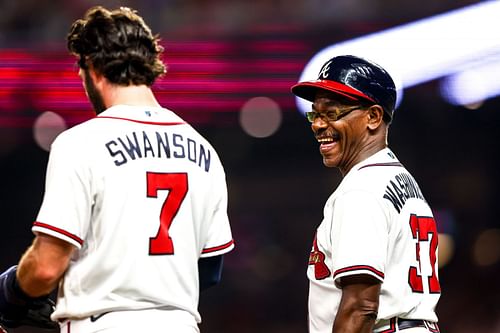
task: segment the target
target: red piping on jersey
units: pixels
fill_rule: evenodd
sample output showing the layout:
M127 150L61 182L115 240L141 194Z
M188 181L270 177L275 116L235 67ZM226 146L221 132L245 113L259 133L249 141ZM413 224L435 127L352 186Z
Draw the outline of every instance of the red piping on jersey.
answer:
M208 253L209 253L225 249L229 247L234 244L234 240L231 240L231 241L225 244L219 246L203 249L202 252L203 254Z
M392 162L388 163L378 163L365 165L359 168L358 170L360 170L367 167L382 166L390 166L403 167L403 165L399 162Z
M144 121L126 118L117 117L105 116L99 116L94 118L95 119L111 119L124 120L138 123L156 125L163 125L167 126L172 125L178 125L187 124L184 122L158 122Z
M334 278L339 274L346 272L354 271L359 270L367 270L375 274L381 278L384 279L384 273L379 271L374 268L370 266L364 265L356 265L354 266L346 267L338 270L334 272L333 278Z
M437 323L433 323L428 321L424 321L424 322L429 330L434 333L438 333L440 332L439 327Z
M75 235L68 232L62 229L43 223L39 222L34 222L33 225L34 226L48 229L56 232L66 236L76 241L81 245L83 244L83 240Z
M394 317L390 319L390 325L388 329L378 332L379 333L391 333L396 332L396 318Z

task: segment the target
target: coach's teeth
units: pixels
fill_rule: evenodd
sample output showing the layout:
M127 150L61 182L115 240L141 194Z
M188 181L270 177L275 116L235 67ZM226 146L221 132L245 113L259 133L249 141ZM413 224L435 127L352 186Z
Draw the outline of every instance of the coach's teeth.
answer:
M333 142L333 139L331 138L319 138L318 141L320 143L326 143Z

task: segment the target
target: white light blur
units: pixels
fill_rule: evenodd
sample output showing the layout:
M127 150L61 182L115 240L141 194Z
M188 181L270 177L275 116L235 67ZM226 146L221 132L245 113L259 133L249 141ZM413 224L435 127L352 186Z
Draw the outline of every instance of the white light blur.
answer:
M441 94L446 101L454 105L476 105L489 98L500 95L500 53L492 59L485 59L485 61L477 65L466 69L458 73L449 76L443 79L440 83Z
M312 80L316 79L321 66L330 58L337 55L350 54L369 59L384 67L391 75L395 81L398 92L397 106L400 102L402 97L402 89L459 72L470 63L476 63L479 59L500 53L500 39L497 34L500 29L500 1L486 1L480 3L368 35L329 46L320 51L309 61L301 75L300 81ZM300 111L305 112L310 106L310 102L297 98L297 104Z
M62 132L67 128L67 126L63 118L58 114L50 111L46 111L39 115L35 122L33 126L33 133L35 141L42 149L46 151L50 151L50 147L55 138Z
M279 105L273 100L267 97L256 97L250 99L245 103L240 112L240 123L244 131L249 135L253 137L260 138L268 137L275 133L281 125L282 115Z

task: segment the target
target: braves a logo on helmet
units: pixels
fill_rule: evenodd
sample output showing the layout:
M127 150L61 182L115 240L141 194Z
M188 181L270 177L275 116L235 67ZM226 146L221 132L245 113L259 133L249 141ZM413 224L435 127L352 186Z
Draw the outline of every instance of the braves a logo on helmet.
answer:
M331 65L332 61L329 61L323 66L319 74L318 80L319 79L327 79L329 75L330 67L330 63Z
M313 248L310 254L308 265L314 265L314 271L316 280L321 280L326 278L330 276L331 272L328 267L325 263L325 254L319 250L317 243L317 236L315 236L313 243Z

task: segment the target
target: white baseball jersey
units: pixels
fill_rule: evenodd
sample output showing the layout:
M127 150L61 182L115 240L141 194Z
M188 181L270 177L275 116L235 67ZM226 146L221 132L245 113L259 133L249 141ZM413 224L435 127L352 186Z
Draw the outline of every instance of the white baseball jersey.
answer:
M438 235L432 212L416 182L387 147L354 166L346 175L336 190L327 200L324 210L324 218L317 230L309 260L307 275L310 281L309 300L309 333L331 333L336 314L339 307L342 291L339 287L339 279L348 275L365 274L370 275L381 281L378 316L375 326L375 331L391 332L390 327L394 317L426 320L432 322L437 322L435 307L440 296L440 287L438 279L437 260Z
M65 318L81 318L114 310L161 308L181 309L190 313L197 322L201 321L198 309L199 285L197 263L199 258L223 254L230 251L234 246L227 214L227 190L224 170L215 150L202 136L175 114L167 109L150 107L136 107L119 105L110 108L94 118L61 133L52 144L47 171L46 188L42 206L32 230L48 234L71 243L78 248L60 285L56 309L52 316L54 320Z

